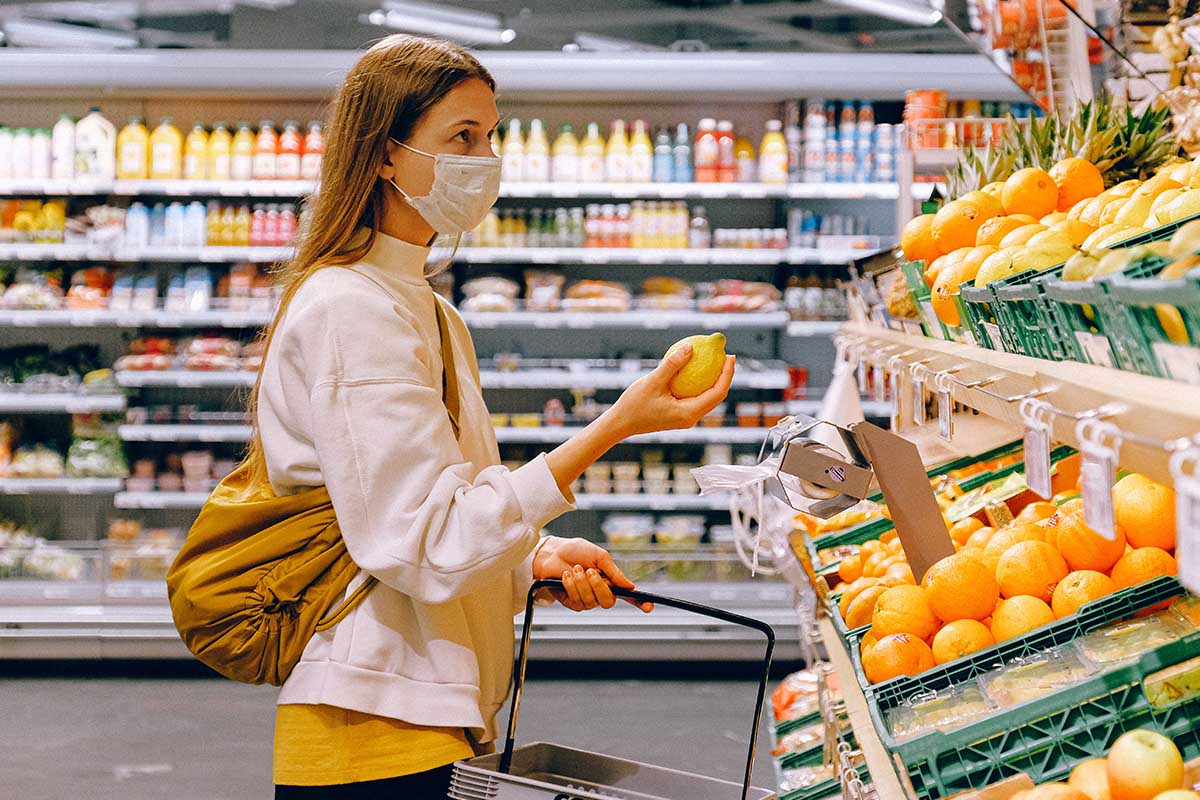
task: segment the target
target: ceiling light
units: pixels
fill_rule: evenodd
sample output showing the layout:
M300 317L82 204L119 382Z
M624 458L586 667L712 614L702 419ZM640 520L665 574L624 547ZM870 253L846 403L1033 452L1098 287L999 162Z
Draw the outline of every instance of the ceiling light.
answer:
M135 35L89 27L29 19L13 19L3 22L3 31L10 46L67 49L129 49L138 47L139 39Z
M937 24L943 17L942 12L927 4L916 4L886 0L826 0L830 3L903 23L920 26L931 26Z
M409 0L384 0L383 5L384 10L407 14L417 17L473 27L499 29L503 27L501 18L496 14Z
M470 44L508 44L516 38L516 32L509 28L490 28L416 16L406 13L390 10L373 12L361 18L365 22L407 32L439 36Z

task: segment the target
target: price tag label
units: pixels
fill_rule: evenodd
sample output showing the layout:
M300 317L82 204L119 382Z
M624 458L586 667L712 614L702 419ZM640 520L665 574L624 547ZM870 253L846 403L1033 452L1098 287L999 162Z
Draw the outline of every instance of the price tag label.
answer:
M1200 592L1200 449L1190 449L1173 454L1170 464L1176 495L1176 518L1177 542L1175 555L1178 563L1178 579L1192 592Z
M913 422L918 426L922 426L926 424L925 386L923 377L919 376L914 376L912 384L912 410Z
M859 359L856 366L856 375L858 390L861 395L865 395L868 390L867 367L865 360Z
M1107 540L1116 539L1116 529L1112 495L1117 459L1116 449L1103 445L1101 439L1105 431L1120 433L1115 427L1094 419L1085 419L1077 425L1077 435L1081 444L1081 485L1085 522Z
M981 324L989 341L991 349L1002 351L1004 350L1001 332L999 326L993 323L985 322Z
M1113 368L1113 353L1109 342L1106 337L1085 332L1076 332L1075 337L1089 362L1095 365Z
M884 372L884 368L882 364L876 364L872 365L871 382L872 398L878 402L883 402L886 397L886 378Z
M887 394L892 403L892 408L890 416L890 429L894 432L899 432L901 425L901 407L900 374L897 369L888 373L887 380Z
M1025 427L1024 442L1024 458L1026 473L1026 484L1031 491L1047 500L1052 497L1050 454L1050 425L1047 417L1048 407L1036 398L1027 398L1021 402L1019 409Z
M1153 346L1153 351L1165 376L1172 379L1195 385L1200 385L1200 348L1172 343L1156 342Z
M953 402L950 390L940 389L937 394L938 418L938 433L939 437L948 442L952 440L953 436Z
M917 321L905 318L900 319L901 328L905 334L918 336L922 336L923 332L920 325Z

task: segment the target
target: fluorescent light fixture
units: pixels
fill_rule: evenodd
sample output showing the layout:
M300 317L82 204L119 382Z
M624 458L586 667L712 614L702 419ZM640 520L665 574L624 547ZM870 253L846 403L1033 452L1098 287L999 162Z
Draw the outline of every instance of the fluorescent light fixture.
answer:
M832 4L837 5L900 22L920 26L931 26L940 22L943 16L941 11L928 4L915 4L890 0L826 0Z
M664 48L627 39L580 32L575 35L574 43L579 50L594 52L623 52L662 51Z
M106 50L113 49L131 49L139 46L138 36L125 33L54 22L26 19L12 19L2 22L2 29L10 45L20 47L40 47L45 48Z
M470 44L508 44L516 38L516 32L508 28L492 28L418 16L393 10L372 12L359 19L371 24L409 32L443 37Z
M394 11L428 19L481 28L498 29L503 27L501 18L496 14L410 0L384 0L382 6L385 11Z

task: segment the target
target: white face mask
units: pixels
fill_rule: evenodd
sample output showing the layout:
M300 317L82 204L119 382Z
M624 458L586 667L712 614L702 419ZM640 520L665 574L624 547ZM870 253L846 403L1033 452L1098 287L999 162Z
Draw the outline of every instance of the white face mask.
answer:
M475 229L483 220L494 205L499 195L501 164L500 157L490 157L427 153L393 139L399 145L411 151L434 159L434 180L428 195L416 197L409 196L393 179L388 180L433 229L441 234L451 235L464 233Z

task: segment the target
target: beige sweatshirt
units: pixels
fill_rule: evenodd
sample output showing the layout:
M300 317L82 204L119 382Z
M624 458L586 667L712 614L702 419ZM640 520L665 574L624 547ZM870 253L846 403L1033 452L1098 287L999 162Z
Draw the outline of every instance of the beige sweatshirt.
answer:
M468 329L451 305L437 297L422 274L429 250L380 234L368 255L353 267L327 267L316 272L300 287L275 333L264 366L257 419L272 487L279 494L326 485L351 557L363 570L350 591L369 573L380 580L363 604L330 631L316 634L280 693L279 703L327 704L419 724L470 728L481 743L495 738L495 716L508 695L513 657L513 616L522 609L532 578L532 557L542 526L570 509L542 456L512 472L500 465L496 440L481 393L477 363ZM461 395L460 438L456 441L442 401L442 362L434 302L445 304Z

